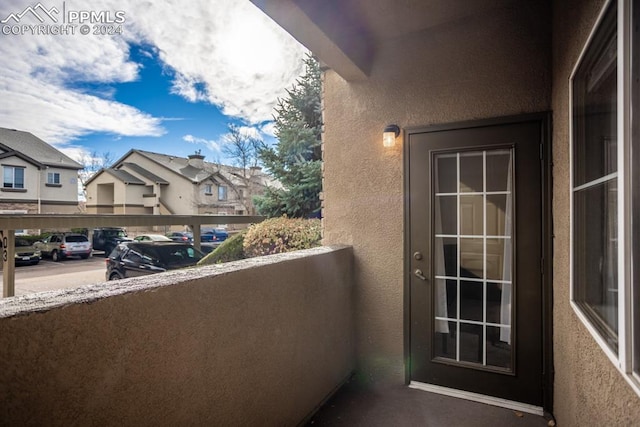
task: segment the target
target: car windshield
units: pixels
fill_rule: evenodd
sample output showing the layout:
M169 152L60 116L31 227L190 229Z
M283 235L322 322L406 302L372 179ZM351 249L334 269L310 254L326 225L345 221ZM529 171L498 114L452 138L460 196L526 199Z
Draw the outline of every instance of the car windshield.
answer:
M18 247L22 247L31 246L30 242L24 239L16 239L15 242L15 246Z
M68 242L88 242L88 238L86 236L80 235L69 235L64 239Z

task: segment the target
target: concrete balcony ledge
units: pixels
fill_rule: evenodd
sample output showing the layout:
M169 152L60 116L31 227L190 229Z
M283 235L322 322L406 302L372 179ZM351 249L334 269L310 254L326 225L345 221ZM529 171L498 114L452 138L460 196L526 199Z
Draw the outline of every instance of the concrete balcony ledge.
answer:
M337 246L319 248L70 289L8 298L0 301L0 413L3 422L16 425L298 425L354 370L352 248Z

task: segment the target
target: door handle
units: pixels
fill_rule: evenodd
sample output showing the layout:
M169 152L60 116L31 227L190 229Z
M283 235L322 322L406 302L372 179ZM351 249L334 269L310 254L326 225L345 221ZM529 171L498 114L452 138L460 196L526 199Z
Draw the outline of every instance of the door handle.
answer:
M414 275L424 281L427 281L427 279L423 273L424 272L420 269L416 269L414 272Z

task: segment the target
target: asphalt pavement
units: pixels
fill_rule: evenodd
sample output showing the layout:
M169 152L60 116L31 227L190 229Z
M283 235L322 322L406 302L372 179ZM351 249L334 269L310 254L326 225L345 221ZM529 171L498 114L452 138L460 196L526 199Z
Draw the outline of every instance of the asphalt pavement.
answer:
M101 252L85 260L77 258L66 259L58 262L54 262L49 259L43 259L36 265L20 266L16 266L15 295L20 295L58 289L77 287L89 284L104 282L106 269L105 260Z

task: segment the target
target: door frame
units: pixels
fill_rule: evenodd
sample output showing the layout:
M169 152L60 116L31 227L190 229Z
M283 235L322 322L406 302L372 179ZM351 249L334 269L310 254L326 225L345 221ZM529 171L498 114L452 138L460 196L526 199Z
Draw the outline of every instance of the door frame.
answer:
M412 134L455 130L529 122L539 122L541 126L540 146L542 205L542 258L541 262L542 284L542 354L543 370L542 374L543 398L543 409L551 414L553 410L553 383L554 379L553 362L553 300L552 277L553 243L552 188L552 139L551 112L536 113L426 126L405 128L403 150L404 232L404 266L403 270L404 296L404 343L405 367L405 384L409 384L411 380L411 293L410 280L412 272L411 267L410 228L409 171L409 139Z

